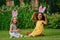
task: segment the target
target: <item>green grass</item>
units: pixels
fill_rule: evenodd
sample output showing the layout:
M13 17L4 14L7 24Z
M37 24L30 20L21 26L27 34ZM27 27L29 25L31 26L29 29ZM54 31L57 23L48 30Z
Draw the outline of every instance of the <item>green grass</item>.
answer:
M33 37L29 37L17 38L9 38L9 32L7 31L0 31L0 40L60 40L60 29L45 29L45 30L44 32L45 36ZM23 30L22 28L21 33L21 34L25 35L27 31L32 31L34 29L25 29Z

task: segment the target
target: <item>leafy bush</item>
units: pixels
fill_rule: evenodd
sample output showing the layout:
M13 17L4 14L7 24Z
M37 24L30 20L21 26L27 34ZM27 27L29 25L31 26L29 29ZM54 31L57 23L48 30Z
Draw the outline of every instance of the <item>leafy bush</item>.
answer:
M59 17L60 19L60 15L51 15L53 16L48 16L48 22L49 20L48 27L49 28L60 28L59 25L60 21Z
M10 25L10 23L12 16L11 14L13 13L11 13L14 7L15 8L18 10L18 22L19 20L18 27L21 28L26 28L24 29L29 28L34 28L35 27L35 23L30 20L31 17L34 11L35 10L31 10L28 6L21 8L23 7L17 7L19 6L13 7L7 7L5 6L1 8L0 13L0 30L8 30ZM60 21L59 17L60 19L60 15L55 15L49 16L48 14L48 20L49 22L47 26L44 27L49 28L60 28L59 25Z

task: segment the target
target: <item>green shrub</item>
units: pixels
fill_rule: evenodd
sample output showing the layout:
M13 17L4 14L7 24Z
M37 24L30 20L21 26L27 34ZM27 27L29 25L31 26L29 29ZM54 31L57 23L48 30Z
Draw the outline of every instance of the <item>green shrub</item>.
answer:
M58 25L60 22L60 15L51 15L53 16L48 16L48 20L49 22L47 27L50 28L60 28L60 27L57 27L60 25Z
M27 28L34 28L35 27L35 23L31 21L31 17L34 11L35 10L31 10L28 6L21 8L23 7L17 7L19 6L15 7L13 7L16 8L18 11L18 19L19 23L18 24L18 28L26 29ZM0 13L0 30L8 30L9 29L10 23L12 17L11 13L12 15L12 10L13 8L11 7L2 7ZM49 16L48 14L47 18L48 16L48 20L49 22L47 26L44 27L46 28L60 28L58 24L59 22L60 24L60 15L55 15Z

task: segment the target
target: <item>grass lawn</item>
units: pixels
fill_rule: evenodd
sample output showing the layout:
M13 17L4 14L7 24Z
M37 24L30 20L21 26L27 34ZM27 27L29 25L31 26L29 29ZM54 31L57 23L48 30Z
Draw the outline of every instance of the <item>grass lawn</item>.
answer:
M0 31L0 40L60 40L60 29L45 29L44 33L45 35L45 36L33 37L29 37L17 38L9 38L9 32L7 31ZM25 35L27 31L32 31L34 29L25 29L23 30L22 28L21 32L24 36Z

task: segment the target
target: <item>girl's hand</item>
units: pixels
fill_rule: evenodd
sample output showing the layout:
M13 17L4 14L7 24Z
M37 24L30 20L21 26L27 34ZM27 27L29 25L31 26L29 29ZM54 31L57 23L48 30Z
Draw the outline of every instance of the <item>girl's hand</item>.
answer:
M44 13L45 21L43 21L44 24L48 24L47 19L47 15L45 14Z
M35 22L37 21L36 18L37 13L35 12L34 12L31 19L34 23Z
M44 17L47 17L46 13L45 15L44 13Z
M21 32L21 30L19 29L17 29L17 32Z
M34 11L33 16L36 16L36 12L35 13Z

